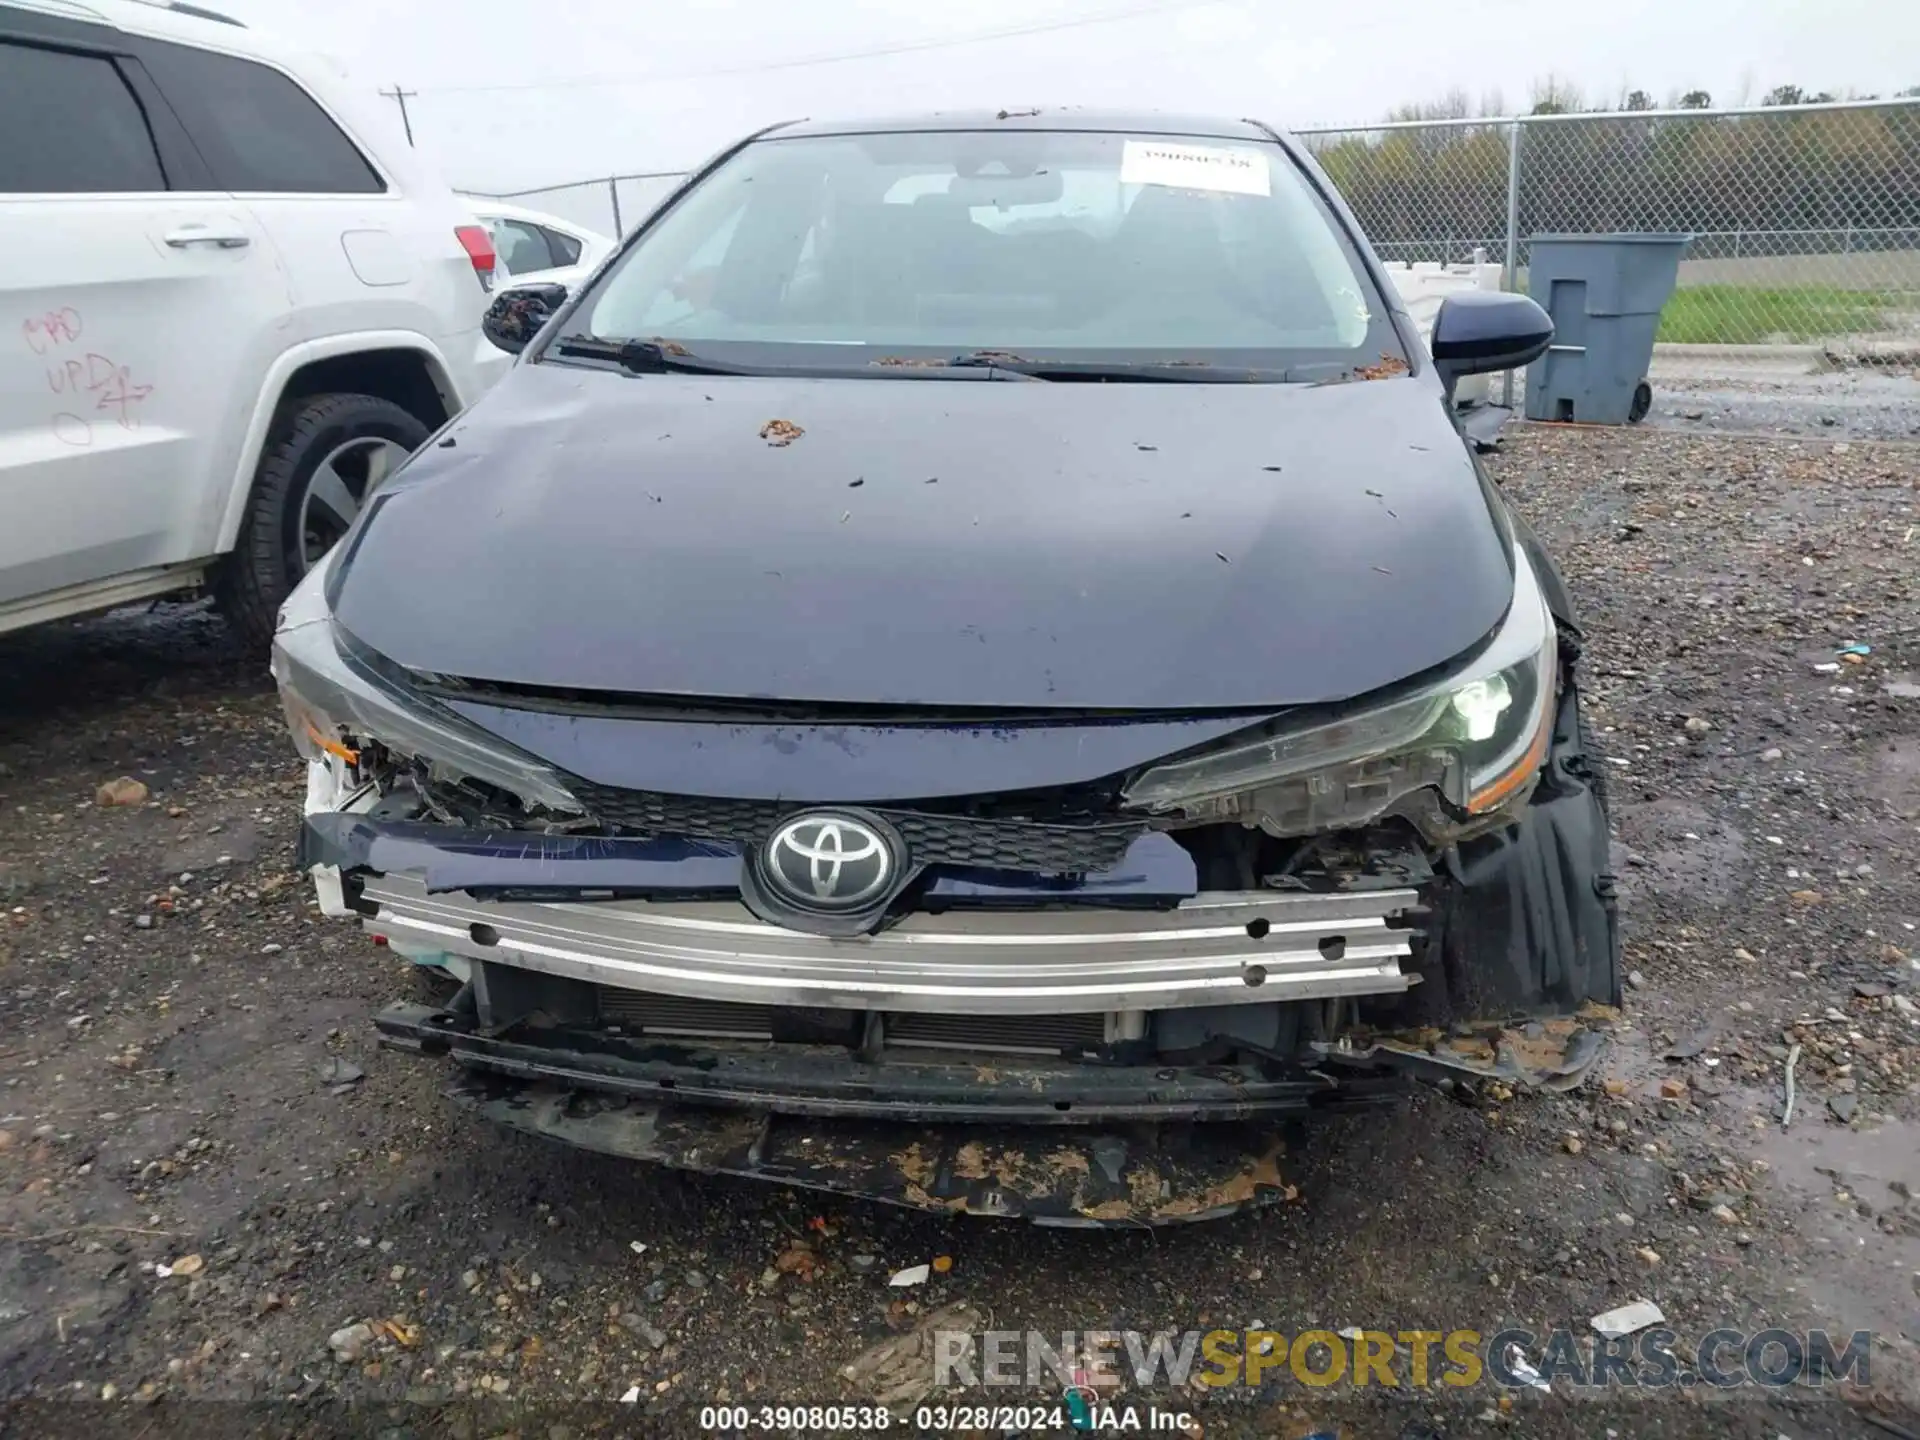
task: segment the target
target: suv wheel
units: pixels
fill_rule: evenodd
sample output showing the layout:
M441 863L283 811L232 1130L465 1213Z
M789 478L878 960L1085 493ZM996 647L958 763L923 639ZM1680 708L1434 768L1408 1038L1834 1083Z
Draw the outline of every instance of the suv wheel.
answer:
M305 574L342 536L379 485L431 433L422 422L393 402L361 394L330 394L292 401L275 424L255 477L249 507L217 588L221 609L250 644L263 648L270 642L279 607Z

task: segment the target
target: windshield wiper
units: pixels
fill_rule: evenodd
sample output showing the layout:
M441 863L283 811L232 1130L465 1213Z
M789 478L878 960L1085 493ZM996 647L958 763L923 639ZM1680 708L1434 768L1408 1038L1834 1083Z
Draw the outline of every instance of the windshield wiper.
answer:
M1000 377L1065 382L1160 383L1286 383L1305 378L1298 370L1216 365L1205 361L1154 361L1132 362L1034 359L1003 351L982 350L947 358L881 361L890 376L910 377L950 369L989 371ZM562 337L551 345L552 352L560 356L602 360L618 364L631 374L693 373L743 376L789 374L837 376L872 372L871 365L859 367L846 364L761 366L743 365L696 356L673 339L617 339L582 333Z
M612 339L586 334L577 334L557 339L552 348L558 355L607 360L618 364L633 374L691 373L735 375L749 375L760 373L750 368L697 357L675 342L667 340Z
M1008 352L985 350L953 357L944 364L954 368L990 368L1047 380L1126 383L1281 383L1290 379L1286 370L1235 366L1220 366L1204 361L1162 361L1134 362L1052 360L1032 359Z

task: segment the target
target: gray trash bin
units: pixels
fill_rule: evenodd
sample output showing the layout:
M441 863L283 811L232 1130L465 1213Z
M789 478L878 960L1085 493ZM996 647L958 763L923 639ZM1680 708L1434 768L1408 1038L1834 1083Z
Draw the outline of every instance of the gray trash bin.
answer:
M1556 329L1548 352L1527 368L1524 414L1534 420L1619 424L1642 419L1651 405L1651 391L1646 379L1661 310L1673 290L1682 253L1692 237L1685 234L1625 233L1536 235L1531 237L1527 292L1550 313Z

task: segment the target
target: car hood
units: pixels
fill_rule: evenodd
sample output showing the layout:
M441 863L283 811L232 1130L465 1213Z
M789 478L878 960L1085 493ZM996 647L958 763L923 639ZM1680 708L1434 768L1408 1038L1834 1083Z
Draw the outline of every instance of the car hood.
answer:
M1253 709L1341 700L1395 682L1467 652L1499 623L1512 597L1510 562L1477 473L1428 376L1328 385L1116 384L624 374L552 363L522 365L399 474L351 537L332 592L339 622L362 641L409 669L526 687L905 707L1156 710ZM801 433L782 446L761 436L769 421L787 421Z

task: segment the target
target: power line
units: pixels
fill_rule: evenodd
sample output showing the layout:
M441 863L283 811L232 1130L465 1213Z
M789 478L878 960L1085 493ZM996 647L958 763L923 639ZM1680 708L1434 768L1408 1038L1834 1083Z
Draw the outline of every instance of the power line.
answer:
M498 93L684 81L780 71L944 49L1114 23L1178 11L1211 7L1231 0L1164 0L1164 3L966 35L937 38L810 57L693 71L611 74L554 80L428 87L432 93Z

